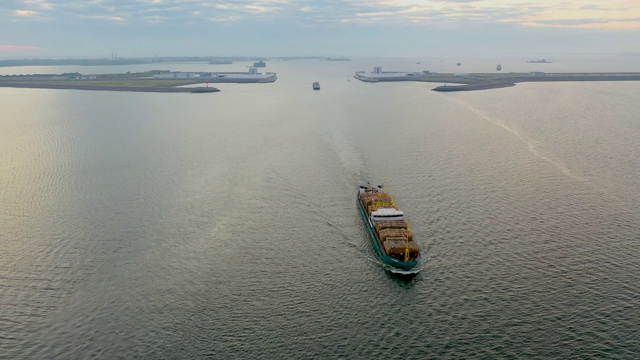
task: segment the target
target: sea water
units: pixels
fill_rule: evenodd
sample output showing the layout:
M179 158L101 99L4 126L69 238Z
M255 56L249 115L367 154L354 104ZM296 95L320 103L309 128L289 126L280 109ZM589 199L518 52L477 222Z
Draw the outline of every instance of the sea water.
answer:
M436 57L428 59L355 59L349 62L268 61L266 71L277 71L279 80L271 84L218 84L221 92L212 94L165 94L0 88L0 358L232 358L236 359L311 358L638 358L640 309L640 82L523 83L511 88L459 93L430 92L437 84L414 82L366 84L352 78L353 72L379 65L385 70L490 72L499 61L505 71L538 71L543 65L554 71L640 71L634 58L563 59L552 64L526 64L527 59L457 59ZM356 206L357 185L370 180L388 184L428 262L414 276L397 276L378 264ZM86 67L40 68L41 72L113 73L151 69L141 65L129 67ZM244 63L229 65L155 64L163 69L205 71L244 70ZM1 73L37 73L33 68L4 68ZM312 91L312 82L319 81L323 90Z

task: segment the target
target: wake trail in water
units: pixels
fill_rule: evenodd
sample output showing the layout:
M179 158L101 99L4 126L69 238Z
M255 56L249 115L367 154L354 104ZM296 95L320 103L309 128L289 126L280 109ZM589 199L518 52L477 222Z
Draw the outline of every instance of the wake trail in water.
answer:
M410 270L404 270L398 269L382 262L375 258L365 254L365 258L375 264L387 271L391 272L395 274L408 275L412 275L420 273L421 271L425 269L428 262L431 258L431 253L428 258L424 260L420 260L419 264L414 268Z
M329 146L330 150L334 152L343 168L347 172L355 179L359 179L363 171L364 163L359 153L355 150L350 141L346 137L344 132L334 129L330 135Z
M506 123L498 119L493 118L484 113L470 104L458 99L446 97L450 101L455 102L465 107L483 119L504 129L515 136L519 140L526 144L531 154L538 158L543 160L551 164L565 175L575 180L583 182L588 182L588 180L572 173L559 159L552 158L539 151L535 143L530 139L523 135L516 129L510 126Z

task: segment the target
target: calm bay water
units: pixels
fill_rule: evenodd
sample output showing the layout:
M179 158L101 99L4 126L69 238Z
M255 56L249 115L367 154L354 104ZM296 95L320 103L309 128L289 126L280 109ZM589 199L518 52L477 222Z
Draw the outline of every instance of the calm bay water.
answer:
M0 88L0 358L236 358L240 359L307 358L597 358L634 359L640 357L640 112L640 84L635 82L520 84L513 88L477 92L442 94L429 91L436 84L418 83L365 84L349 78L355 70L369 70L374 65L403 70L416 65L414 60L373 59L350 62L291 61L268 63L267 71L278 71L277 83L256 85L221 84L216 94L153 94ZM356 185L366 180L389 183L399 206L406 212L415 237L428 260L419 274L408 279L388 273L377 264L355 204ZM577 65L583 71L639 71L632 62L594 63ZM452 65L436 58L420 64L439 72ZM174 64L170 69L207 70L209 65ZM66 72L70 69L20 69L27 72ZM494 60L475 63L473 70L495 65ZM311 82L320 81L323 90L312 92ZM519 61L514 71L532 71ZM106 68L95 72L122 72L121 68ZM568 71L569 65L553 64L560 71Z

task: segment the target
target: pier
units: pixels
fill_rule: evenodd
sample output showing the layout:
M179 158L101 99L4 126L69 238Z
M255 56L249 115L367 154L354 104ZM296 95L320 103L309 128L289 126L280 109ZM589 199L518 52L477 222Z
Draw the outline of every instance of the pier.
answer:
M530 82L551 82L584 81L640 81L640 73L636 72L604 73L547 73L541 72L517 73L468 73L463 74L455 73L432 73L427 71L419 72L383 72L380 67L375 67L373 72L367 73L362 71L356 72L354 78L364 82L383 82L414 81L444 83L444 85L435 87L432 91L446 92L483 90L510 87L514 87L517 83Z
M56 74L16 75L0 76L0 87L44 89L59 89L82 90L141 92L166 93L204 93L219 92L218 88L206 86L190 87L184 86L206 83L207 79L194 77L163 79L153 78L153 75L165 72L157 71L150 72L115 74L83 75L78 73Z
M164 93L202 93L219 92L219 89L212 87L176 87L182 85L188 85L190 84L150 86L115 85L97 84L90 85L82 84L57 84L33 82L8 82L0 81L0 87L24 88L39 89L55 89L78 90L116 91L139 92Z
M485 74L469 74L468 76L442 79L447 83L450 82L457 85L445 85L437 87L431 90L442 92L483 90L510 87L514 86L518 83L529 82L564 82L587 81L640 81L640 73L555 73L549 74L536 72L534 73ZM438 80L434 79L420 80L425 81L433 82Z

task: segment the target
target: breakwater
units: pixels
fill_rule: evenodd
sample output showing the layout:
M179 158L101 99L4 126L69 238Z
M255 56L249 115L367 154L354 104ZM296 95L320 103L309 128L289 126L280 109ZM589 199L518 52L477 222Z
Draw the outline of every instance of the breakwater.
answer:
M471 74L466 77L460 77L455 81L461 85L445 85L437 87L431 90L441 92L466 91L484 90L516 86L517 83L528 82L556 82L579 81L640 81L640 73L576 73L548 74L538 73L534 75L521 75L520 74L506 74L502 77L494 74Z
M43 89L55 89L78 90L143 92L166 93L202 93L219 92L218 88L206 86L192 87L198 84L204 84L208 80L199 77L173 78L153 78L159 73L164 74L165 72L154 70L149 72L114 74L84 75L77 73L20 75L0 76L0 87Z
M212 87L196 87L188 88L184 87L168 86L145 87L127 86L100 85L62 84L21 83L10 83L0 82L0 87L24 88L47 89L85 90L104 91L117 91L140 92L167 93L202 93L219 92L219 89Z
M512 87L521 82L547 82L570 81L640 81L640 73L635 72L605 73L550 73L540 72L518 73L471 73L467 74L453 73L405 72L382 72L380 67L376 67L372 73L356 72L354 78L364 82L384 82L413 81L445 83L431 90L442 92L483 90L499 88Z
M439 86L433 89L433 91L443 92L466 91L486 90L491 89L510 87L515 86L515 82L506 81L508 82L488 82L476 84L458 85L451 86L447 85Z

